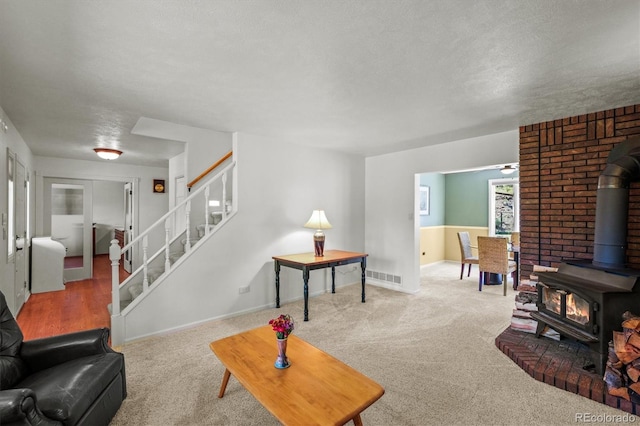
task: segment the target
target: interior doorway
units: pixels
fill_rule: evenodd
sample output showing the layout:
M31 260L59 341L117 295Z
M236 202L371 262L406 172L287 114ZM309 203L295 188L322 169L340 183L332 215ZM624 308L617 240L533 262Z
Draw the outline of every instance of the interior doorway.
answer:
M135 238L133 224L134 212L133 205L134 207L133 198L133 182L128 182L124 184L124 227L125 245L132 241ZM132 272L133 250L133 246L132 248L123 253L123 266L126 272L130 273Z
M93 187L91 181L73 179L45 178L44 183L43 218L44 216L43 230L45 235L50 235L52 239L58 241L64 245L66 253L64 270L63 275L65 282L92 278L93 238L93 226L92 221Z

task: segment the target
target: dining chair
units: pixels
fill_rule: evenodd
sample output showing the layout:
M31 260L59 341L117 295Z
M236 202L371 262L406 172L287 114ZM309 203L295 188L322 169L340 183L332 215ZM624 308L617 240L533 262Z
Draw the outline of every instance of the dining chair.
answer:
M512 232L510 235L510 242L515 246L519 246L520 244L520 232Z
M503 284L503 295L506 296L507 292L507 278L510 273L515 283L516 279L515 274L517 268L516 262L508 259L508 242L507 238L499 237L490 237L478 236L479 278L479 291L482 291L482 286L488 282L491 273L501 275Z
M520 232L512 232L510 235L510 241L513 247L514 246L520 246ZM509 252L509 257L511 260L515 260L515 256L513 252Z
M472 248L478 248L471 245L470 237L468 232L458 232L458 238L460 247L461 257L461 268L460 279L462 279L465 265L468 264L468 276L470 276L471 269L473 264L478 264L479 260L478 256L474 256Z

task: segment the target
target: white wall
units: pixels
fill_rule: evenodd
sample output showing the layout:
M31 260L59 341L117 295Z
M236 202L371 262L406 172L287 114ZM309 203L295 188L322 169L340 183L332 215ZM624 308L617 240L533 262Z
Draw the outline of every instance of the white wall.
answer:
M169 209L175 207L176 190L175 185L176 179L186 176L185 167L186 157L184 152L174 157L169 160L169 180L165 183L168 188L169 202Z
M114 228L118 227L121 228L124 224L124 183L112 181L93 181L93 221L95 224L96 254L107 254L109 250L110 240L114 238Z
M326 230L326 249L340 249L358 251L364 250L364 158L323 150L301 147L254 135L240 134L234 151L238 164L238 213L216 234L192 254L190 259L175 270L169 280L153 290L127 318L126 326L128 339L138 338L148 334L202 321L275 306L275 277L272 256L313 251L313 230L303 228L313 209L324 209L334 228ZM283 268L281 272L281 303L303 297L301 271ZM326 270L311 271L310 294L317 294L330 287L331 273ZM360 278L359 264L337 268L337 286L359 282ZM239 295L239 287L250 286L250 292ZM310 302L310 318L313 319L313 298Z
M193 180L232 149L232 134L227 132L220 132L211 130L192 128L186 141L185 151L186 159L186 169L187 183Z
M417 191L419 184L419 173L436 172L470 169L483 166L517 162L519 157L519 132L516 130L507 132L463 140L373 157L366 158L365 251L369 254L368 269L402 276L403 283L399 290L412 293L418 291L420 286L419 257L419 217Z

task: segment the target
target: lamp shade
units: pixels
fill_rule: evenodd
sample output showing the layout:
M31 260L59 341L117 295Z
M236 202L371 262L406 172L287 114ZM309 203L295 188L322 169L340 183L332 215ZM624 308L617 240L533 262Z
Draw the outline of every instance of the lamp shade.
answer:
M94 150L99 157L103 159L110 160L114 160L118 158L122 153L123 152L115 149L105 148L94 148Z
M325 214L324 210L314 210L311 215L311 216L307 222L304 226L305 228L320 229L329 229L333 227L329 222Z
M504 175L509 175L517 170L516 169L516 168L509 164L507 164L507 165L500 169L500 173L501 173Z
M514 173L516 170L515 168L510 165L506 165L501 169L501 173L506 175Z

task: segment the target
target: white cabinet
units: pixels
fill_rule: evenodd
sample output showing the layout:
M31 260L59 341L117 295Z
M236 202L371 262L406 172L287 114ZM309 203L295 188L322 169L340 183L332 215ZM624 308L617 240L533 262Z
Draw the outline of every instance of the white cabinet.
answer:
M66 251L63 244L48 237L38 237L32 239L32 254L31 289L31 293L38 293L61 290L65 290L63 277L64 261Z

